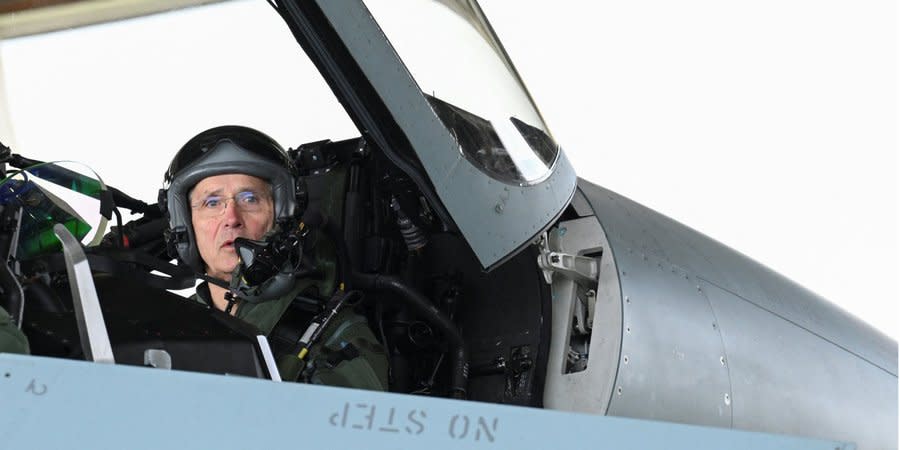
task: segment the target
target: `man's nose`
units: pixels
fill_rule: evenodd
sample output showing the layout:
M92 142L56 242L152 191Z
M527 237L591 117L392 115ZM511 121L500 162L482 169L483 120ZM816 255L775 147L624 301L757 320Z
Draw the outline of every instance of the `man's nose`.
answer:
M236 207L236 201L228 201L225 206L223 213L223 221L226 226L233 227L240 227L242 224L242 213L240 209Z

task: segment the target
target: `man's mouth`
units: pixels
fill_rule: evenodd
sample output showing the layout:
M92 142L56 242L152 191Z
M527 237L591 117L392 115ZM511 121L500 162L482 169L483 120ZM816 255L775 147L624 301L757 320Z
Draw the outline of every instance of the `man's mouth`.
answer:
M222 244L221 248L233 248L234 246L234 240L227 240Z

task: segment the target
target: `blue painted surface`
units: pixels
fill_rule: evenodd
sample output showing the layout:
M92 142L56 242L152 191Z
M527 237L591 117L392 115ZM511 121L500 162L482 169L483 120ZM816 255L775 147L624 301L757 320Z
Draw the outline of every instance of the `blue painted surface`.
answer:
M391 449L551 449L730 449L829 450L854 448L850 445L785 436L525 408L259 380L124 366L113 366L41 357L0 354L0 448L23 449L84 448L96 449L147 449L170 448L195 449L342 448Z

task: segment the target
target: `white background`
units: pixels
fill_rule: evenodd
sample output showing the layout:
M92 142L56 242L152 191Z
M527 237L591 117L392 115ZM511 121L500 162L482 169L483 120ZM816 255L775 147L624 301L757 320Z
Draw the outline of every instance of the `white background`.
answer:
M769 0L750 2L699 1L557 2L482 0L484 8L531 91L553 133L583 177L674 218L750 256L834 302L897 339L898 284L897 5L892 1L845 1ZM275 14L262 2L238 2L2 43L0 53L15 136L2 138L28 156L40 159L78 159L92 166L111 184L152 203L168 160L191 135L211 126L231 122L260 127L287 146L318 139L350 137L355 133L341 111L313 107L324 87ZM259 14L268 25L249 29L246 19ZM198 29L194 19L208 16L208 29ZM235 89L253 79L252 89ZM278 119L259 119L260 111ZM223 50L207 50L211 42Z
M582 177L635 200L696 229L770 267L824 297L897 339L900 280L898 233L898 13L896 1L767 0L748 2L705 0L568 1L554 2L522 1L482 0L482 5L554 133Z

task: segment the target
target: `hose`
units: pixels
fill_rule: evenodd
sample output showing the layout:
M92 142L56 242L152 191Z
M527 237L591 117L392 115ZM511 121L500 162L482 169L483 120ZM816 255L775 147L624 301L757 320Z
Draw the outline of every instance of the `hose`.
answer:
M466 395L468 372L468 364L465 343L461 334L454 323L422 294L406 285L396 277L377 274L373 275L357 273L353 273L351 279L357 288L363 288L394 293L404 300L406 305L411 307L415 313L441 330L450 343L449 353L451 368L450 389L453 397L463 399Z
M396 277L377 274L364 274L353 271L349 263L349 256L339 230L320 211L307 210L302 220L306 225L324 230L336 245L341 276L352 289L370 289L378 291L388 291L395 294L426 321L437 327L450 342L449 352L451 368L450 387L452 397L461 399L466 397L468 374L468 359L464 339L456 326L448 316L441 311L422 294L411 288Z

